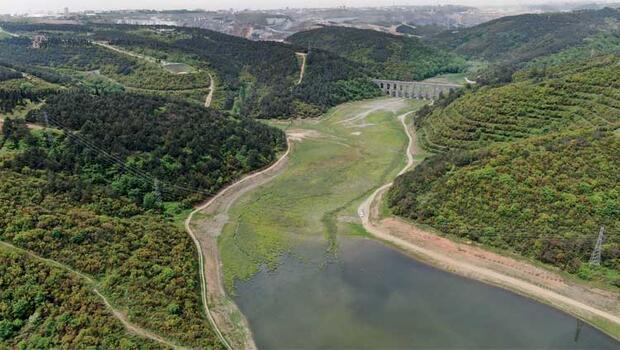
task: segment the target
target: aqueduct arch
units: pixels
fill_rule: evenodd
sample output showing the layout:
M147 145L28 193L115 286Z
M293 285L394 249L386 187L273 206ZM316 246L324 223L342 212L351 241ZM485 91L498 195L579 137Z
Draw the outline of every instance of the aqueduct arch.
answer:
M456 84L409 81L386 80L380 79L374 79L373 82L378 85L381 90L388 96L405 98L433 100L438 98L443 91L444 95L463 86Z

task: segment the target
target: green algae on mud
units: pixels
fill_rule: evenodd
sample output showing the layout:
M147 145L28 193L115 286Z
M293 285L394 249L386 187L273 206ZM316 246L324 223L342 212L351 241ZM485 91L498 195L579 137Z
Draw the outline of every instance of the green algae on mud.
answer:
M229 220L218 240L223 267L224 281L227 289L232 292L235 280L244 280L259 272L263 266L270 270L276 268L282 255L292 254L303 260L308 257L300 248L302 242L313 241L323 243L326 254L335 251L336 234L361 235L355 224L360 223L356 207L375 188L393 178L405 163L404 150L407 144L407 137L397 116L421 107L423 102L410 100L383 98L345 104L335 108L319 119L297 120L285 127L294 140L287 168L275 179L239 199L229 211Z

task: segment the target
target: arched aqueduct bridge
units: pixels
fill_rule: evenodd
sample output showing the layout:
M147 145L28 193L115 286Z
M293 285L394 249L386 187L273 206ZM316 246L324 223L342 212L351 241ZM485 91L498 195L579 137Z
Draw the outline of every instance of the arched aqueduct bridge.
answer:
M413 81L403 81L391 80L373 79L373 82L378 85L385 94L394 97L398 97L416 99L436 100L443 91L444 96L451 91L462 87L462 85L445 83L437 83Z

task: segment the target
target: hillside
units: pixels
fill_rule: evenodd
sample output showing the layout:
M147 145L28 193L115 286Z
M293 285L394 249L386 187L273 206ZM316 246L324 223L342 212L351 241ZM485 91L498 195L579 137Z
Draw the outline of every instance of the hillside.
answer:
M378 78L402 80L420 80L444 73L455 73L465 68L465 61L455 55L433 48L416 38L398 36L376 31L342 27L326 27L297 33L289 37L288 41L300 47L326 50L368 67L373 76Z
M586 279L593 279L620 287L620 137L618 133L589 130L553 134L475 151L445 153L428 159L412 171L396 179L388 195L388 201L394 213L431 226L440 231L525 255L555 266ZM607 238L603 247L602 268L592 268L587 265L600 225L607 228Z
M208 321L201 302L196 251L193 241L177 224L193 203L211 195L242 175L271 163L285 144L284 133L249 118L203 107L203 102L175 93L175 89L204 90L203 83L210 83L206 70L183 75L170 74L159 64L102 48L80 37L80 30L70 39L63 33L48 33L47 46L38 49L22 38L0 39L0 126L0 241L10 243L24 252L1 243L0 260L11 264L0 289L0 348L162 348L159 344L128 331L110 309L115 306L132 323L171 343L193 348L219 349L223 347ZM107 306L95 291L95 287L113 306ZM129 66L125 74L117 70ZM42 260L29 254L54 261Z
M388 203L395 214L429 225L437 230L530 257L577 275L609 285L620 287L620 267L617 263L620 226L618 200L618 157L620 118L620 58L616 53L620 47L616 32L597 35L587 42L523 63L520 69L509 75L506 83L473 86L440 99L431 107L422 109L415 118L419 141L423 148L436 153L412 171L398 178L389 193ZM602 268L591 268L587 263L600 225L606 225L608 235L604 248ZM593 57L592 52L604 53Z
M426 109L416 120L422 145L429 150L441 152L453 149L475 149L494 143L506 142L559 130L595 127L613 128L620 126L620 57L613 55L581 60L560 64L521 70L514 75L514 82L498 86L485 86L481 88L466 90L461 97L453 96L448 100L439 101L433 110Z
M491 61L502 61L506 63L520 63L560 51L564 49L582 44L585 40L599 33L616 30L620 19L620 10L616 9L607 8L599 10L586 10L562 13L527 14L515 16L504 17L469 28L445 31L439 34L427 38L428 44L469 57Z
M0 312L0 347L5 344L12 348L57 348L61 347L72 348L108 348L161 349L158 344L141 339L137 336L128 334L119 321L113 317L102 301L97 298L83 281L61 269L41 262L22 253L16 253L0 244L0 273L3 277L0 281L0 305L6 306ZM57 332L49 332L49 328L55 328Z
M47 112L51 128L47 130L29 129L21 116L4 119L0 147L0 240L63 264L94 279L101 293L114 305L125 311L132 322L174 343L201 348L217 348L221 346L204 315L199 292L198 270L195 247L190 237L175 222L193 202L207 197L238 177L273 161L284 140L282 132L246 118L239 119L180 100L127 93L92 93L73 89L56 91L41 104L27 112L26 119L45 125L43 113ZM11 324L1 323L0 342L16 345L25 336L25 344L49 344L42 347L70 347L105 341L110 345L129 337L99 305L90 305L97 296L77 284L73 291L59 287L49 292L57 297L25 304L23 311L11 315ZM49 264L30 265L22 280L11 280L12 288L23 289L49 268ZM25 321L34 317L48 323L45 339L36 338L37 331ZM10 305L24 298L22 294L0 293L0 305ZM73 293L74 299L71 314L55 316ZM73 319L84 319L84 323L75 322L70 330L58 321L59 316L69 322ZM73 339L72 333L91 332L94 339ZM90 324L101 324L110 334L89 331ZM134 346L147 347L145 341L139 338Z
M20 172L4 169L0 171L0 239L42 257L52 259L94 279L100 291L109 298L112 304L126 311L132 321L178 343L202 347L220 346L204 315L197 290L197 266L194 246L188 235L155 212L148 212L126 199L109 197L102 189L92 186L85 188L75 177L24 168ZM38 333L37 328L28 330L42 321L46 330L38 341L44 341L52 347L71 347L96 341L107 341L106 328L110 327L111 336L127 333L112 321L109 310L103 311L98 297L81 285L85 281L75 274L56 274L57 281L54 288L44 284L38 285L40 290L26 291L51 268L47 263L30 264L20 279L10 281L14 292L3 291L0 295L0 305L12 305L11 326L4 323L0 340L9 344L20 341L20 334L28 339ZM80 332L91 332L94 339L72 339ZM101 335L88 330L95 325L100 329ZM62 279L76 287L70 288L61 284ZM35 299L27 299L26 293L34 293ZM38 348L34 342L31 348Z
M173 93L177 96L196 102L204 101L210 83L209 72L216 82L214 107L231 111L242 116L264 118L316 115L335 104L351 100L377 96L380 92L368 79L369 74L352 62L335 55L324 52L310 53L306 69L308 80L297 86L301 66L295 54L300 50L290 45L272 42L256 42L203 29L171 27L153 27L118 25L38 25L19 23L1 23L3 29L23 36L0 40L0 64L21 71L41 70L64 77L64 81L78 80L80 84L113 90L128 90L160 95ZM181 63L193 69L185 74L176 74L167 69L167 63ZM38 50L31 47L31 38L43 34L47 38Z

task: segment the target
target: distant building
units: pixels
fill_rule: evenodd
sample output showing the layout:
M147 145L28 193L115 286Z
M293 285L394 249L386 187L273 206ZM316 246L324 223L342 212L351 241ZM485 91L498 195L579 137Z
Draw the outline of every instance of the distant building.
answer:
M69 9L70 8L66 7L64 9L64 16L67 17L69 16Z

